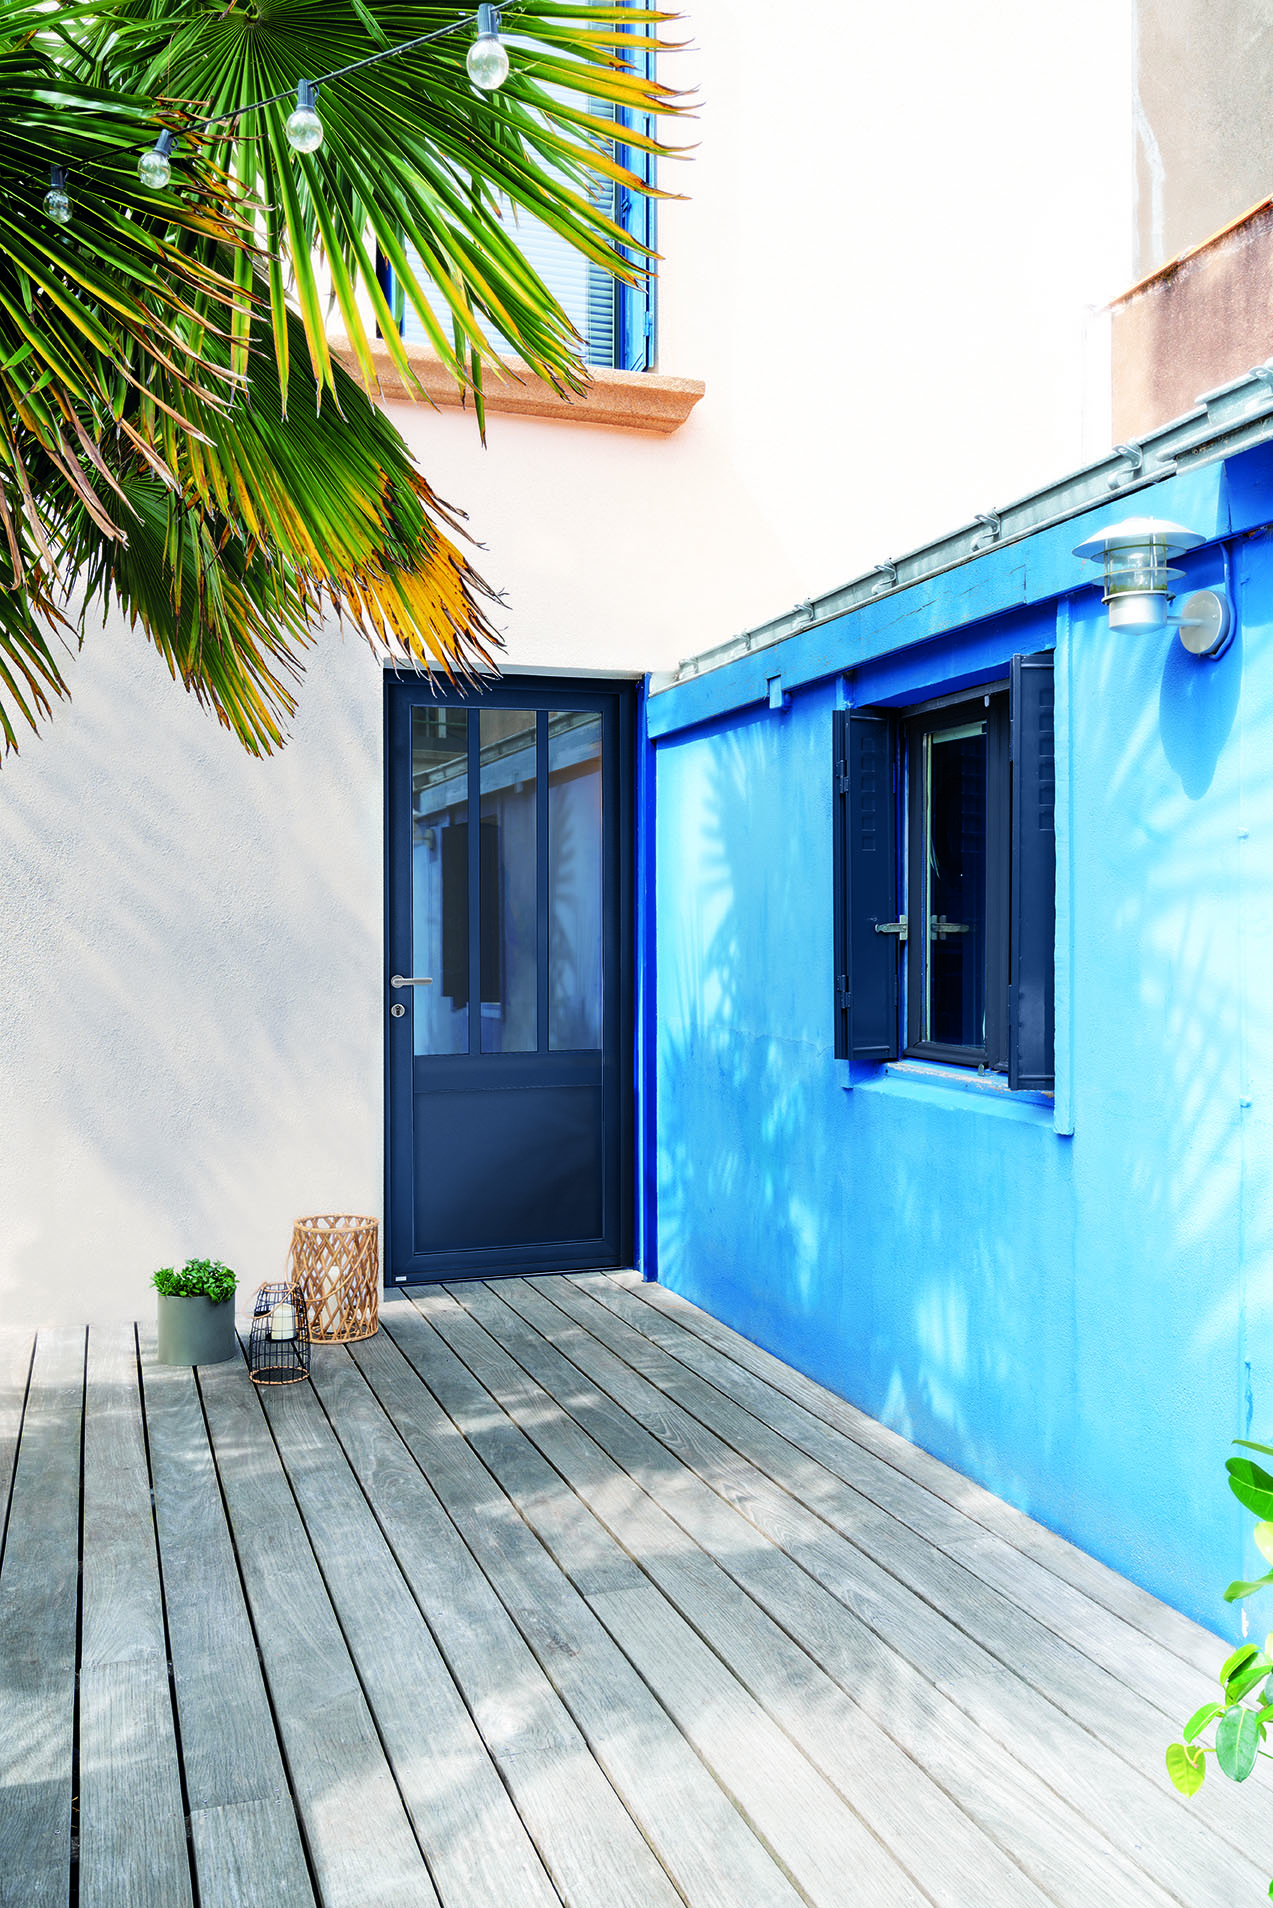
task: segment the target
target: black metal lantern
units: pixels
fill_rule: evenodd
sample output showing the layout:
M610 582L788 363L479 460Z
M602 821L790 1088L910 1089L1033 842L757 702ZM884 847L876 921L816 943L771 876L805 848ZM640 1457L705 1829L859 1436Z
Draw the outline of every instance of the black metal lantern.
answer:
M310 1336L308 1314L303 1290L299 1284L282 1282L262 1284L256 1295L249 1344L249 1370L253 1382L260 1384L297 1382L309 1376Z

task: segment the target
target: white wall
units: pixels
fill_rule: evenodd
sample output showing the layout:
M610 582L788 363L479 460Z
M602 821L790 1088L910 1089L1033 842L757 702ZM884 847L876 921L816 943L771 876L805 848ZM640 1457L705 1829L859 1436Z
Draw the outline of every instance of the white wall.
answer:
M751 0L699 0L685 24L694 48L664 71L702 93L692 164L664 175L693 196L662 211L661 369L707 380L707 397L671 438L493 417L486 450L463 414L396 409L439 493L469 511L489 580L508 591L509 661L524 667L645 670L669 665L1074 466L1100 435L1100 391L1084 416L1085 311L1128 283L1131 257L1130 0L1075 0L1065 9L905 0L886 9L819 9L815 31ZM380 1208L382 1011L380 687L377 668L357 643L326 642L313 657L293 743L278 761L254 763L174 686L141 638L112 626L72 666L75 703L0 773L0 1318L50 1321L145 1313L149 1270L192 1253L224 1256L252 1284L278 1271L296 1213Z

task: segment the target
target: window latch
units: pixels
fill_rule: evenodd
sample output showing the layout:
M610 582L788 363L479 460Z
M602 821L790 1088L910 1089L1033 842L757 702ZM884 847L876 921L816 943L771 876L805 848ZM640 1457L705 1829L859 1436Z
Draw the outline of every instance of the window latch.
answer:
M930 938L943 940L950 936L970 933L973 929L968 925L949 922L944 914L930 916Z
M906 916L902 916L898 920L890 922L876 922L874 931L878 934L896 934L900 943L904 943L908 936L908 924Z

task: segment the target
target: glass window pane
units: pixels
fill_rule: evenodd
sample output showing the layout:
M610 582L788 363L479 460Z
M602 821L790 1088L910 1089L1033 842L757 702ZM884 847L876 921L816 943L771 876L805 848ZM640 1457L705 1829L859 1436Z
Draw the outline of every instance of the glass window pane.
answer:
M468 1051L469 936L468 931L468 714L464 709L416 707L412 711L412 976L432 976L432 985L411 988L405 996L413 1016L415 1054L454 1054Z
M924 1039L954 1046L981 1047L985 1045L987 753L985 722L932 731L924 736L925 843L927 948L925 966Z
M549 713L549 785L550 1049L599 1049L602 1045L602 840L601 717L578 712Z
M480 907L481 1052L486 1053L526 1052L537 1049L537 715L533 710L483 709L480 713L481 786Z

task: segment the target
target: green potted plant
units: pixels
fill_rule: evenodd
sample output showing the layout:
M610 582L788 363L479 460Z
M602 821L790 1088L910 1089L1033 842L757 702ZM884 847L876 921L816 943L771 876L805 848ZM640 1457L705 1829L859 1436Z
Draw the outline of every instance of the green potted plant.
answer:
M187 1366L224 1362L235 1355L235 1339L233 1298L238 1283L235 1273L219 1261L191 1258L180 1271L165 1266L154 1273L152 1282L158 1292L158 1359L161 1364Z

